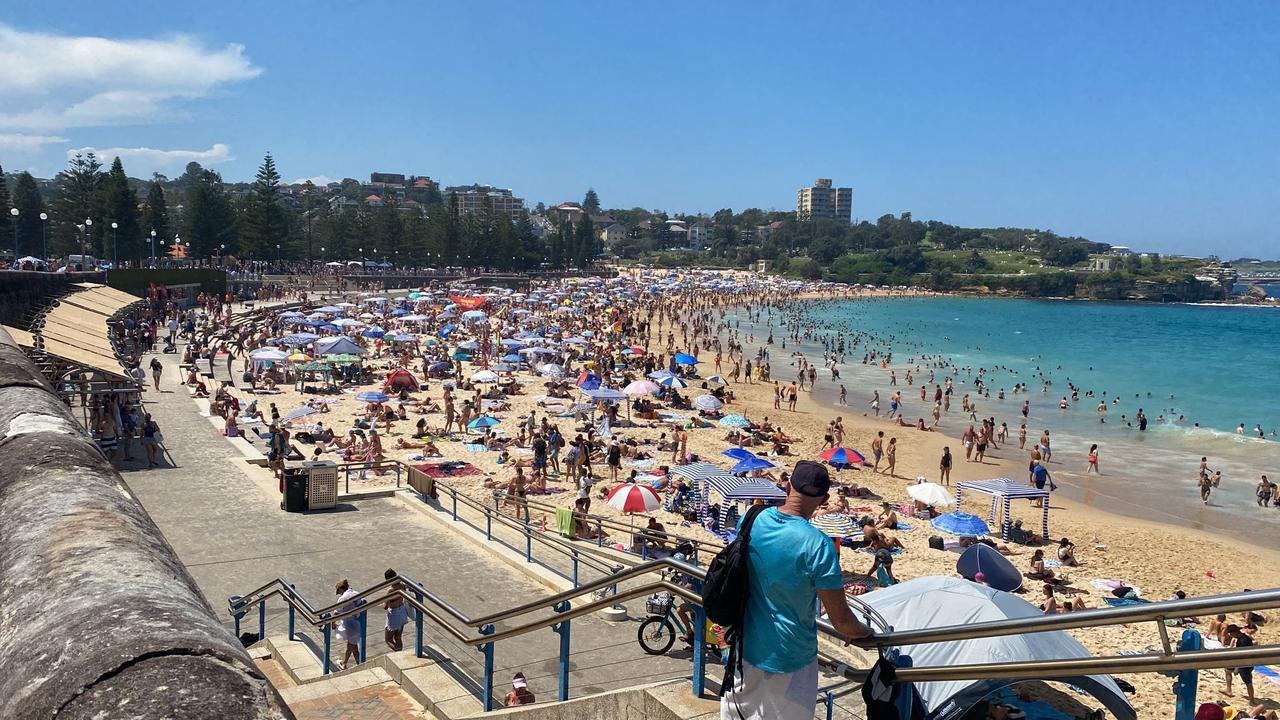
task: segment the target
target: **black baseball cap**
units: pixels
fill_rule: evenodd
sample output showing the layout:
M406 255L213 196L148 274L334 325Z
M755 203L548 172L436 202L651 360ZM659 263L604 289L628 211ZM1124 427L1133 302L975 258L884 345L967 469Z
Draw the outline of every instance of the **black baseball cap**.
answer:
M790 480L791 488L803 495L815 498L821 497L828 494L831 484L827 469L822 465L813 461L803 460L796 463Z

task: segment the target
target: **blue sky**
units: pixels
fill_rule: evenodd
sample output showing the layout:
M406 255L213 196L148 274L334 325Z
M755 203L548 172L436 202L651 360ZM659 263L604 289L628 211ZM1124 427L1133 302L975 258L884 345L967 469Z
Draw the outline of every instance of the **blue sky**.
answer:
M366 178L370 169L422 174L450 184L481 182L512 188L531 203L576 200L593 185L606 205L709 213L724 207L793 208L796 189L821 176L853 187L856 218L903 212L960 224L1033 226L1163 253L1280 256L1280 229L1272 217L1280 199L1280 3L610 3L282 3L0 2L0 164L50 176L74 148L118 149L131 175L176 174L193 158L233 179L247 179L269 149L286 177Z

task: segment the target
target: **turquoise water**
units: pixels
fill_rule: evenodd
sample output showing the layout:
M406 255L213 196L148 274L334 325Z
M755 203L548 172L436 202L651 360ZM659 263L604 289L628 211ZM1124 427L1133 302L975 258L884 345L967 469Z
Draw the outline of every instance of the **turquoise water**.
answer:
M821 337L857 337L839 368L851 405L864 411L872 392L879 390L885 411L891 391L902 390L906 419L930 418L934 387L929 383L927 401L920 402L919 389L933 364L937 384L950 374L956 383L950 412L943 416L942 428L957 436L969 419L960 412L960 397L967 392L978 405L977 415L1008 423L1013 444L998 454L1017 458L1016 440L1023 402L1029 400L1028 447L1048 428L1054 439L1052 473L1071 495L1121 512L1226 531L1239 530L1241 512L1271 525L1280 523L1280 511L1257 509L1253 496L1260 473L1280 479L1280 444L1271 433L1280 429L1280 393L1274 388L1280 368L1280 310L1273 308L944 297L876 299L811 303L799 326L812 331L799 347L812 362L822 360ZM1200 503L1195 483L1201 455L1225 477L1206 508ZM782 350L780 340L795 327L779 328L775 317L773 367L783 366L795 343ZM1088 446L1098 442L1103 476L1084 476ZM889 369L861 363L865 352L893 353ZM979 397L974 382L982 368L989 397ZM1146 432L1139 431L1134 417L1141 407L1149 420ZM1098 402L1106 403L1105 423L1099 422ZM1079 388L1079 400L1071 402L1070 383ZM1016 383L1026 383L1026 394L1013 394ZM914 386L906 385L906 370L914 370ZM889 370L896 372L898 387L889 386ZM836 389L830 382L819 382L819 391ZM1257 438L1254 425L1261 425L1265 437ZM1242 422L1247 435L1234 433ZM1065 395L1069 409L1058 408Z

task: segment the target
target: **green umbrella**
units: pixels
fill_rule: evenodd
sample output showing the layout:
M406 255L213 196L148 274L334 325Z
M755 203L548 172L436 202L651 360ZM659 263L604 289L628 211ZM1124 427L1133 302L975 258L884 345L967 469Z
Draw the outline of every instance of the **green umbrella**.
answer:
M335 365L345 365L358 364L362 363L362 358L356 355L350 354L336 354L338 355L327 356L326 361Z

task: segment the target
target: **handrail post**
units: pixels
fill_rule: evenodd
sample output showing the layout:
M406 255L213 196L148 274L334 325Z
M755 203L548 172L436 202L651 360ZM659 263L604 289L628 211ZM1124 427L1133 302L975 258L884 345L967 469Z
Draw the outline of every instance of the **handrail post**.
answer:
M647 550L648 544L647 538L641 533L640 540L641 552L641 556L642 560L648 560Z
M571 620L567 619L551 627L559 636L558 700L563 702L569 699L569 661L571 641ZM555 612L560 613L566 612L572 607L568 601L563 601L555 606Z
M241 596L229 596L228 601L234 620L234 633L238 639L241 632L241 621L245 614L242 609L245 605L245 599Z
M415 634L415 657L420 658L424 657L423 646L423 611L419 608L415 608L415 621L416 625ZM422 604L424 600L423 592L415 591L415 597L418 603Z
M326 620L331 616L331 613L324 613L320 620L324 621L322 626L323 640L323 674L327 675L331 673L331 658L332 624Z
M834 693L829 690L825 694L824 700L826 711L826 720L832 720L834 708Z
M258 602L258 639L260 641L265 639L266 606L266 600L265 597Z
M349 486L350 472L350 465L344 467L344 494L349 494L350 492Z
M486 541L492 541L492 514L487 507L485 508L486 526Z
M488 712L494 709L493 686L494 642L484 643L481 648L484 658L482 697L484 711ZM491 623L480 628L481 635L492 635L496 630Z
M294 583L287 585L289 595L287 603L288 615L288 638L291 642L295 639L296 615L296 610L295 606L296 598L296 591Z
M533 529L530 520L530 514L528 500L524 498L524 506L525 516L524 521L525 525L524 529L524 533L526 541L526 562L532 562L532 535Z
M573 573L572 582L575 589L579 586L579 552L576 548L571 550L572 560L572 571Z
M597 516L596 523L597 527L596 529L597 539L597 543L598 547L603 547L603 540L602 519Z
M693 665L692 692L695 697L702 697L705 685L706 633L707 628L705 611L701 604L694 603L694 622L691 630L693 637Z
M396 486L398 490L401 486L401 464L398 460L395 465L396 471Z
M452 517L453 521L457 522L457 501L458 503L457 490L454 488L450 488L451 495L452 499Z
M368 613L367 608L368 604L367 600L360 600L358 605L366 607L358 616L360 628L359 649L359 662L364 663L366 659Z

